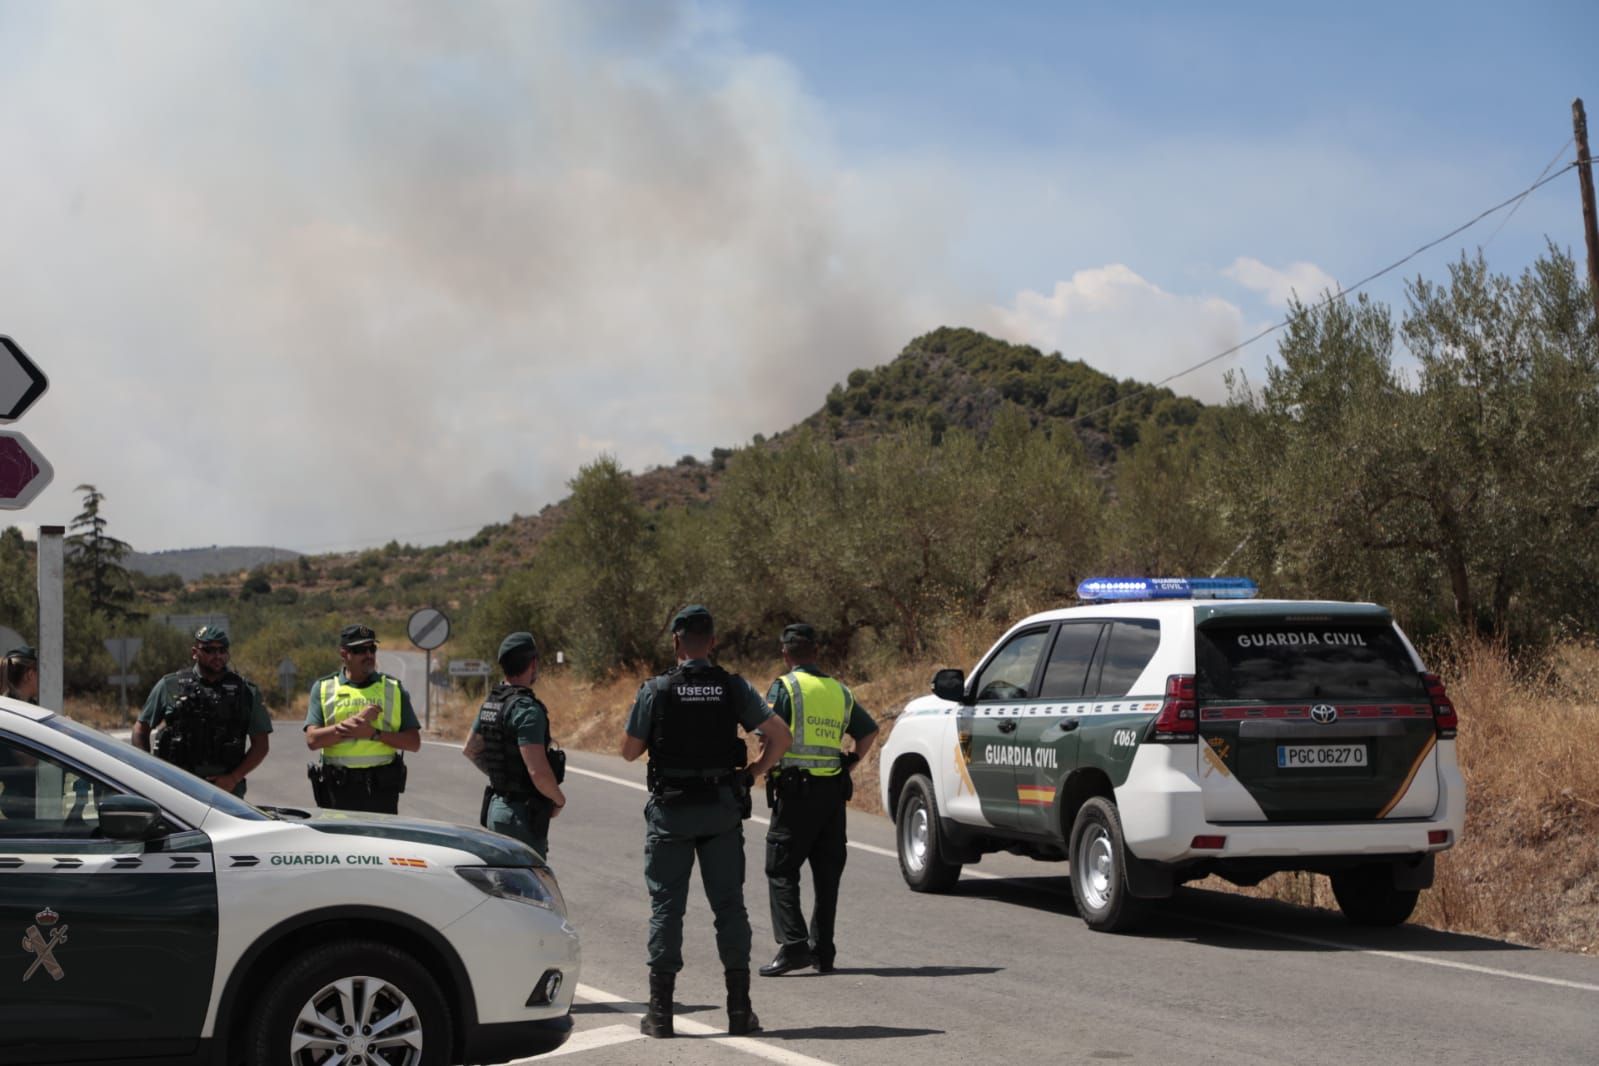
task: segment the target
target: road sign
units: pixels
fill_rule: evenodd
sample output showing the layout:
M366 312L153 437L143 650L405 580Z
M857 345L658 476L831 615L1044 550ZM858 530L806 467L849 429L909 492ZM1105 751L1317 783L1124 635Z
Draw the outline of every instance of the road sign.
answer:
M15 510L25 508L53 479L53 468L25 436L15 431L0 431L0 509Z
M15 421L46 391L48 384L46 377L11 338L0 335L0 424Z
M125 673L142 646L142 638L134 637L107 638L104 642L105 646L112 656L121 671Z
M439 610L430 606L416 610L410 617L407 624L407 634L414 645L418 648L429 651L439 647L448 639L450 631L449 619Z
M492 672L492 665L488 661L472 659L451 659L448 664L448 672L450 676L465 676L478 677L489 676Z
M108 675L107 680L109 684L121 686L136 685L139 681L139 675L135 674L116 674L114 675Z
M297 675L297 668L291 659L285 658L278 666L277 670L280 686L286 697L290 696L293 692Z

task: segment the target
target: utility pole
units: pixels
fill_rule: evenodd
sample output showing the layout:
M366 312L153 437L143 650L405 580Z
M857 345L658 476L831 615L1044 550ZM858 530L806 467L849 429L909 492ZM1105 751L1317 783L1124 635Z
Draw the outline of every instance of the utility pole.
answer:
M1588 142L1586 117L1582 99L1576 98L1572 106L1574 137L1578 153L1578 173L1581 191L1590 295L1594 304L1596 315L1599 315L1599 223L1596 218L1594 182Z

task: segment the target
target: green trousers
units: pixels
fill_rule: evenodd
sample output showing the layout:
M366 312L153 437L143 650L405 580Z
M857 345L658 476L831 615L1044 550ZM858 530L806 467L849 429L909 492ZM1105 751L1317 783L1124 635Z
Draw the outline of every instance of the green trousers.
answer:
M518 839L529 845L547 860L550 819L547 806L531 797L507 799L496 793L490 798L483 824L492 831Z
M724 970L748 970L752 935L744 900L745 857L742 818L731 788L721 787L715 802L663 804L653 796L646 805L645 878L652 902L648 946L649 969L656 972L677 973L683 968L682 948L683 922L694 864L699 860L701 880L713 913L718 951Z

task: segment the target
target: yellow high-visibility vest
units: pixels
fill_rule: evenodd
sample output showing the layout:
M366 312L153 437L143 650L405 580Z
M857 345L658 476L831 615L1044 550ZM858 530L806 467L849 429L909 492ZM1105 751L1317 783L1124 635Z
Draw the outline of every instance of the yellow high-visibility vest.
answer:
M377 704L383 709L374 725L379 731L389 733L398 732L400 728L402 701L399 681L388 677L374 677L365 686L357 687L340 673L319 682L318 698L323 710L324 725L334 725L357 714L369 704ZM397 749L386 743L372 739L346 739L322 749L323 760L327 764L358 768L389 764L397 756Z
M781 680L789 696L793 742L779 763L782 768L801 768L816 776L832 776L841 772L841 746L854 701L848 689L835 679L797 670L784 675Z

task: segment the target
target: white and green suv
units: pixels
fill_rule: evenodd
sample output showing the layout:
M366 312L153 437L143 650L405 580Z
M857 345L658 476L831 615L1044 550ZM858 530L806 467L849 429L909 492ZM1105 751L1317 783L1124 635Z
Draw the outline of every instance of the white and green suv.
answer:
M1009 629L967 677L953 668L935 674L932 693L908 704L881 752L881 799L895 821L901 870L914 891L941 892L986 853L1005 850L1045 860L1067 860L1078 913L1092 929L1115 931L1132 926L1146 901L1168 897L1179 883L1213 874L1246 886L1285 869L1326 873L1345 916L1362 925L1403 923L1433 878L1434 855L1458 842L1466 799L1455 753L1456 714L1438 677L1429 673L1386 609L1369 603L1255 600L1247 579L1093 579L1078 588L1083 605L1032 615Z

